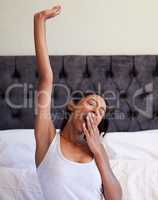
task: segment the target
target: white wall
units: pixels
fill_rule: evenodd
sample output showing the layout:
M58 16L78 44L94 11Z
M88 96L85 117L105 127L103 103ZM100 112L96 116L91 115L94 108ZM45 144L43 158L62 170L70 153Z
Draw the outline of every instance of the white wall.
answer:
M48 8L54 5L58 2L63 6L63 13L55 19L50 19L47 23L47 44L48 42L49 55L81 54L88 55L124 54L158 54L158 10L157 12L158 4L158 0L61 0L57 1L41 0L36 1L28 0L16 0L12 1L8 0L1 0L0 13L0 55L35 55L33 32L33 16L34 12Z

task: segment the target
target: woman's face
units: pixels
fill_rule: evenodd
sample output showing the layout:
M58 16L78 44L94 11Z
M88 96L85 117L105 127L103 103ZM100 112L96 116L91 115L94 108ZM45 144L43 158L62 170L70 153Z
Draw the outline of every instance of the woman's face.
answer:
M103 118L105 114L106 110L106 105L104 100L101 96L93 94L92 95L88 95L88 96L83 98L79 101L77 105L75 104L73 104L72 116L71 117L71 122L75 128L81 132L83 132L82 124L86 121L86 117L89 112L94 114L96 121L98 126L99 124Z

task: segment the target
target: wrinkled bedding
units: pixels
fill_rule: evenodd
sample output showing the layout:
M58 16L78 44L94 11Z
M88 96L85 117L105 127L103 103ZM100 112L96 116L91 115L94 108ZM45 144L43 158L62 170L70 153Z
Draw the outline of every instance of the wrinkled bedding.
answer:
M110 159L111 166L114 173L120 182L123 190L123 200L158 200L158 151L157 147L158 135L158 130L149 130L147 131L143 131L132 133L119 132L117 133L110 133L106 135L102 142L105 147ZM33 129L17 129L12 130L0 131L0 200L44 200L37 176L34 159L35 147L35 142Z

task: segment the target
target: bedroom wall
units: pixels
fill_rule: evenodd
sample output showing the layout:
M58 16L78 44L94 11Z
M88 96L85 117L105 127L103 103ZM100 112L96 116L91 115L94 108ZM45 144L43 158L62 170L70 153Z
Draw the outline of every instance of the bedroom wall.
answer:
M155 0L146 1L142 0L118 0L120 1L113 0L107 1L109 0L70 0L50 1L46 0L44 1L40 0L36 1L27 0L13 0L15 1L6 0L1 2L0 13L0 55L34 55L35 53L34 49L33 30L33 13L39 10L47 8L58 2L62 5L64 10L62 15L53 20L49 20L47 23L47 38L49 54L57 55L78 54L82 55L87 54L96 55L105 54L158 54L158 26L157 24L158 14L157 10L158 2Z

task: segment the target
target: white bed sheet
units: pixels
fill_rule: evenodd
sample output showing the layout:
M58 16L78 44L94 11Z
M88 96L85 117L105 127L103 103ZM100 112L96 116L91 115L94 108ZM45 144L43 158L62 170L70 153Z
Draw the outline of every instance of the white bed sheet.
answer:
M112 169L114 173L120 182L123 190L123 200L158 200L158 153L157 147L158 139L158 130L152 130L150 131L144 131L132 133L113 133L107 134L105 138L102 141L107 151L109 156ZM25 129L20 129L16 130L12 130L0 131L0 200L37 200L44 200L37 176L34 159L35 147L35 142L33 129L23 130Z
M111 165L114 173L117 177L120 182L123 189L123 200L158 200L158 161L153 162L149 165L148 161L130 160L123 160L111 160ZM0 167L0 199L3 200L44 200L38 181L38 179L35 171L20 169L12 168Z
M8 130L0 131L0 200L44 200L41 188L38 179L36 171L34 156L35 154L35 146L34 129L15 129L13 130Z
M42 192L39 184L37 175L35 170L27 169L23 169L4 167L0 167L0 200L44 200Z

